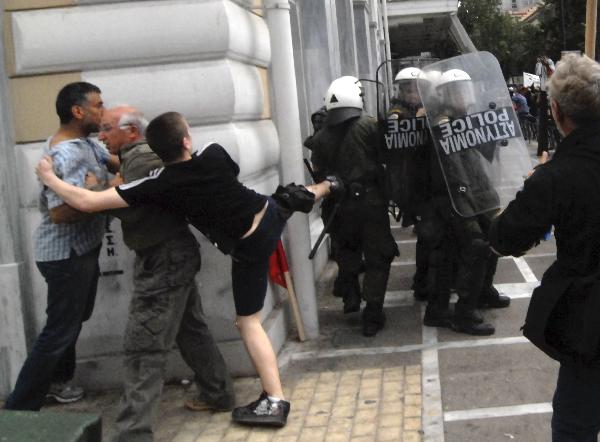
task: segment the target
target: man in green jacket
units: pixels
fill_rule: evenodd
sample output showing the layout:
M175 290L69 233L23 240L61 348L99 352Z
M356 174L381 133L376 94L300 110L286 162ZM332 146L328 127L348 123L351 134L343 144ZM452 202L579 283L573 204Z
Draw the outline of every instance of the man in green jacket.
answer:
M222 356L204 320L199 296L194 278L200 267L199 245L183 218L169 211L162 210L155 205L115 210L112 214L120 218L125 244L136 253L134 268L134 288L124 340L125 358L124 390L119 407L116 424L117 430L116 441L152 441L152 425L159 403L168 353L176 342L184 360L194 372L199 396L186 400L186 407L193 410L231 410L235 404L231 378ZM120 171L121 179L126 183L148 176L152 170L163 167L163 163L147 144L144 138L147 121L137 109L125 105L105 111L99 136L111 153L119 155L121 162Z

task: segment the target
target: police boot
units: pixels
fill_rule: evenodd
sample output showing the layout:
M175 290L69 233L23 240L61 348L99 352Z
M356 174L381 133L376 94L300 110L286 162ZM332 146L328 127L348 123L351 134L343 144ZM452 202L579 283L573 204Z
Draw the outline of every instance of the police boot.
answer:
M342 300L344 304L343 309L344 314L354 313L360 311L361 297L359 293L353 292L349 292L351 293L346 293Z
M441 327L452 328L452 313L448 307L444 309L430 302L427 306L425 312L423 319L423 325L431 327Z
M378 331L384 327L385 321L385 315L383 311L383 307L382 303L368 302L363 312L362 318L363 322L363 335L367 337L371 337L376 335Z
M495 333L495 329L492 324L485 322L477 310L471 306L459 300L455 307L455 311L452 323L452 329L457 332L480 336L487 336Z
M421 281L417 279L415 275L411 289L413 290L413 294L414 298L418 301L427 301L429 297L428 290L427 292L426 282Z
M478 300L478 308L505 308L509 306L511 301L508 296L502 295L498 292L496 288L492 286L488 286L483 289L481 294Z

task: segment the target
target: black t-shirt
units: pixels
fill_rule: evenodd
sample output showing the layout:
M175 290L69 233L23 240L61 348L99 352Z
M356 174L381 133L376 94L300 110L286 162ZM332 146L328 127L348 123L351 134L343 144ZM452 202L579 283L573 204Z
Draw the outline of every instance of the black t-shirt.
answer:
M238 239L242 237L250 228L255 214L261 210L266 201L266 197L246 187L238 181L239 167L222 146L214 143L208 146L199 154L193 156L191 160L172 164L153 172L150 176L116 188L119 195L131 206L146 204L155 204L174 211L187 218L190 223L199 230L224 253L230 253Z

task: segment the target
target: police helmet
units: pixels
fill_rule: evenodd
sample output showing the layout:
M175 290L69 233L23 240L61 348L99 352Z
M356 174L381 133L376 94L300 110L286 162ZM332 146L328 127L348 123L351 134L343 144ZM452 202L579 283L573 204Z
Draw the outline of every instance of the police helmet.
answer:
M418 68L414 67L408 67L399 71L395 77L395 81L413 80L417 80L422 71Z
M330 85L325 96L325 105L327 112L326 125L334 125L355 117L361 115L363 107L362 91L356 82L353 81L347 77L336 78Z
M437 90L440 94L440 99L447 105L461 112L466 112L476 103L475 92L471 76L466 72L460 69L451 69L442 73L436 85Z

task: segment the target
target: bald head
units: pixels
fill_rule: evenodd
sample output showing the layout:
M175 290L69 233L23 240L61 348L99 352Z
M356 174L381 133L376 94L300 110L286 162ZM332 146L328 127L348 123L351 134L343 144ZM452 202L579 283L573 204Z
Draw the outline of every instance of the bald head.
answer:
M147 125L147 121L139 110L134 107L126 105L122 105L106 110L103 115L101 129L98 138L103 142L112 154L116 154L125 146L144 139Z

